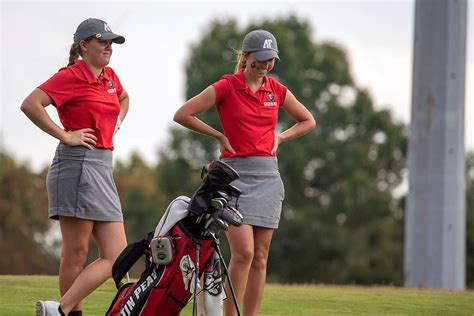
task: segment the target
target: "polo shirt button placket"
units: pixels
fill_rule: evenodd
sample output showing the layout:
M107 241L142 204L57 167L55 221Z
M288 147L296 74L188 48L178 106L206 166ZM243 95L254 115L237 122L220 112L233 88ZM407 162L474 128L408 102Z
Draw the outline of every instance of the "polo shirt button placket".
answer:
M255 95L254 93L254 97L257 103L256 102L257 106L258 112L260 115L262 110L262 105L261 101L257 95L257 93L260 91L257 91Z
M264 109L263 101L261 97L261 96L265 96L265 91L262 87L257 91L256 96L255 96L258 102L258 106L259 114L263 113L262 112L263 107ZM257 95L258 93L258 97ZM260 95L260 99L259 97Z

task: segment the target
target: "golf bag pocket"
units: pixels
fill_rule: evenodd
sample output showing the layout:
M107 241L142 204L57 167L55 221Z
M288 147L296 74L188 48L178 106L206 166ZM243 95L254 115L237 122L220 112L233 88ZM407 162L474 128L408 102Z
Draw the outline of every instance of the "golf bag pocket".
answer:
M185 296L180 299L174 298L171 293L170 288L153 288L150 293L150 295L140 315L179 315L180 312L185 306L191 296L191 294Z
M106 315L110 316L114 316L118 315L123 316L156 315L152 313L146 314L140 313L149 298L150 294L153 289L160 281L166 271L165 266L152 267L154 266L149 266L142 274L139 280L135 283L128 283L120 287L116 296L108 310Z
M107 315L119 315L121 310L126 306L128 298L132 295L135 283L126 283L120 287L114 298L110 307L106 314Z

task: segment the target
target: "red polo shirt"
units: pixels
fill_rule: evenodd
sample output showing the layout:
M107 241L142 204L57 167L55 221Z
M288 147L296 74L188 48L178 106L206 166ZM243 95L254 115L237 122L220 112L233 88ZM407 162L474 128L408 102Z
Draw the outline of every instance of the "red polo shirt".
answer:
M38 87L50 96L57 109L59 117L65 131L76 130L86 128L91 128L95 130L94 134L97 138L96 148L104 148L113 150L113 134L120 110L119 97L122 93L123 89L118 77L111 68L105 67L100 77L96 79L93 73L83 60L78 60L74 65L60 69L54 76Z
M273 149L276 124L278 119L278 110L285 100L287 88L267 75L264 79L264 85L254 94L246 84L242 69L238 73L231 75L225 75L218 81L213 84L216 92L216 105L218 113L225 135L236 152L235 154L225 151L220 158L251 156L272 156L271 151Z

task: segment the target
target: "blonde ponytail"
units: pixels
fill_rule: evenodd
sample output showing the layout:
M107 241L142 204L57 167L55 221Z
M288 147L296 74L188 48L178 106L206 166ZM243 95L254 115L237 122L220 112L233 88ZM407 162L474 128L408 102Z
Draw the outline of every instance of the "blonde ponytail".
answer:
M241 69L246 67L247 55L249 54L246 52L244 52L240 50L241 51L237 51L237 55L236 60L237 62L234 71L236 73L240 71Z

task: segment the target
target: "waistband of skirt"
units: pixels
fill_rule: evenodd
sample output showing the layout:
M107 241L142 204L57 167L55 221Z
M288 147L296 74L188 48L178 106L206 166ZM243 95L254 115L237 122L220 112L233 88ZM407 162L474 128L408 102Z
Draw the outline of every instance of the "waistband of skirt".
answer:
M270 156L251 156L247 157L243 157L225 158L221 160L226 163L236 170L240 174L254 174L258 173L259 175L268 174L268 175L279 174L278 161L276 157Z
M108 166L112 166L113 157L113 153L111 149L95 148L89 149L83 146L69 146L61 143L57 146L55 154L55 158L62 160L69 160L104 164Z

